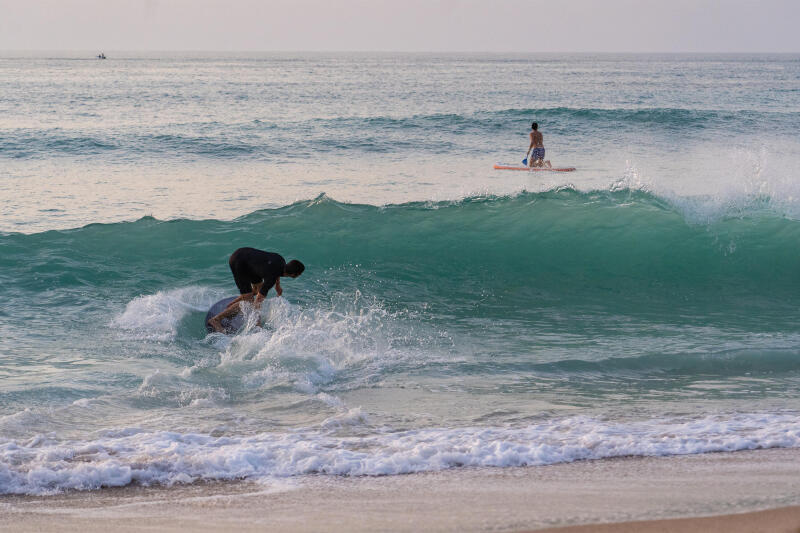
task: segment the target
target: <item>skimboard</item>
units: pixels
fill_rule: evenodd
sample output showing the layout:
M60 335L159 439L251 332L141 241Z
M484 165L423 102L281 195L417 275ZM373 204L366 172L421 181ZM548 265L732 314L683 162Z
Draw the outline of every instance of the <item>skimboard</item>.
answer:
M223 319L221 323L225 334L233 334L242 328L245 323L245 318L243 313L240 312L231 317ZM209 320L224 310L236 297L228 297L216 302L207 312L204 322L206 329L209 333L214 332L214 329L208 324Z
M545 167L531 167L515 165L512 165L497 163L494 165L494 169L499 170L506 170L529 171L533 172L540 171L565 172L569 172L577 170L575 167L561 167L557 168L555 167L551 168Z

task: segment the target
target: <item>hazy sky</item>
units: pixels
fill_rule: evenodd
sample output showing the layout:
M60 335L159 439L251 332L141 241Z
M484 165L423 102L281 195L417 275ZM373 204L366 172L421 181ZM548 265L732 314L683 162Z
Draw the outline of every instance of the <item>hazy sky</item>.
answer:
M395 0L0 0L0 50L167 50L244 51L289 50L442 51L597 52L612 51L647 52L800 52L800 0Z

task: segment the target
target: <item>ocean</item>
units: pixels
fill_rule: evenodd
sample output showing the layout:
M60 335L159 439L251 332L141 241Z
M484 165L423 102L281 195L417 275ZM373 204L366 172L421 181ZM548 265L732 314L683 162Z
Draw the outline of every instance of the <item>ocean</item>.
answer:
M0 58L0 494L49 494L72 489L246 479L265 483L308 476L384 476L467 467L516 467L631 456L665 456L800 446L800 55L186 54L83 53L5 53ZM213 302L237 292L226 260L241 245L274 251L307 265L302 277L283 280L284 297L271 297L237 335L206 334L203 317ZM494 162L520 163L526 152L530 122L537 121L553 166L577 166L572 173L495 171Z

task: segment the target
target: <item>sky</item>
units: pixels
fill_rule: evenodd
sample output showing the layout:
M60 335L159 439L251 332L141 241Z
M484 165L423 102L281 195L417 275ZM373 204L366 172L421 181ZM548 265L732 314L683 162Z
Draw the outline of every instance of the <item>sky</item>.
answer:
M0 0L0 50L253 51L393 51L468 52L800 52L800 0L355 0Z

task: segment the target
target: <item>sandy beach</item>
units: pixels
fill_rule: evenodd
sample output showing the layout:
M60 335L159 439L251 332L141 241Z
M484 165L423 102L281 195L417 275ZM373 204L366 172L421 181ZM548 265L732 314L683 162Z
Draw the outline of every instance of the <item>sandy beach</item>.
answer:
M800 531L800 450L766 450L760 451L661 458L630 458L512 469L456 469L442 472L399 476L350 478L321 476L288 479L266 484L245 482L206 483L169 487L130 487L87 492L70 492L46 497L6 496L0 499L0 528L4 531L162 531L277 530L300 531L515 531L547 530L569 532L600 531Z

